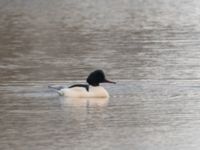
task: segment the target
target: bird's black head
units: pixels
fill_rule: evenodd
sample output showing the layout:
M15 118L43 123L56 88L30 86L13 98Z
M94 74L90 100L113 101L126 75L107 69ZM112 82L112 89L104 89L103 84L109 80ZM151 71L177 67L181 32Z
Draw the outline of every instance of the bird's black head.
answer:
M101 70L97 70L91 73L90 74L87 79L88 84L92 85L93 86L99 86L100 83L114 83L115 85L115 82L110 81L105 78L105 75L103 71Z

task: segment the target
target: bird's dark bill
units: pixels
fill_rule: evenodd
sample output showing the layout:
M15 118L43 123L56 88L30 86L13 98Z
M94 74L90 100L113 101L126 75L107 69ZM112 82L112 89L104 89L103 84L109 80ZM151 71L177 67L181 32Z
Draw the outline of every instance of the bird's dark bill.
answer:
M105 79L104 82L105 83L109 83L116 84L116 82Z

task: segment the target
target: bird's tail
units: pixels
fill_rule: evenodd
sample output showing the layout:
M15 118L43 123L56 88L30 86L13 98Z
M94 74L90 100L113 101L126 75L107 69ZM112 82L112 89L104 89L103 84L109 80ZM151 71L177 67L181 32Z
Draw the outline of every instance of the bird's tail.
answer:
M53 87L55 86L48 86L48 88L53 89L58 91L64 88L63 86Z
M53 87L55 86L49 86L47 87L54 90L60 95L62 95L62 92L60 90L64 88L63 86Z

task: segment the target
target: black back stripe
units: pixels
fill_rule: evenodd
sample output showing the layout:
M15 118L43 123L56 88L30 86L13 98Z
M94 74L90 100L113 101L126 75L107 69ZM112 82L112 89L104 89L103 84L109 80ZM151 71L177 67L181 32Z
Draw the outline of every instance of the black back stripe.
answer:
M85 84L74 84L76 85L72 85L67 88L81 87L85 88L87 92L88 91L89 93L89 85Z

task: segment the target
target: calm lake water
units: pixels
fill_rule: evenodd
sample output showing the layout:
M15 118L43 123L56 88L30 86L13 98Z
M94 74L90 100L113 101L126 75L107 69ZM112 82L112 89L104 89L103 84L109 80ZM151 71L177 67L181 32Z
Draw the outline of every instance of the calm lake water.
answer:
M58 0L0 0L0 111L0 149L7 150L36 150L40 149L55 150L92 150L96 149L131 150L153 150L157 149L164 150L199 150L200 144L200 71L200 1L196 0L115 0L111 1L103 0ZM48 85L62 85L66 86L84 81L89 73L97 69L103 69L109 79L117 81L116 85L103 85L109 92L111 96L109 99L71 99L59 96L53 91L47 88Z

